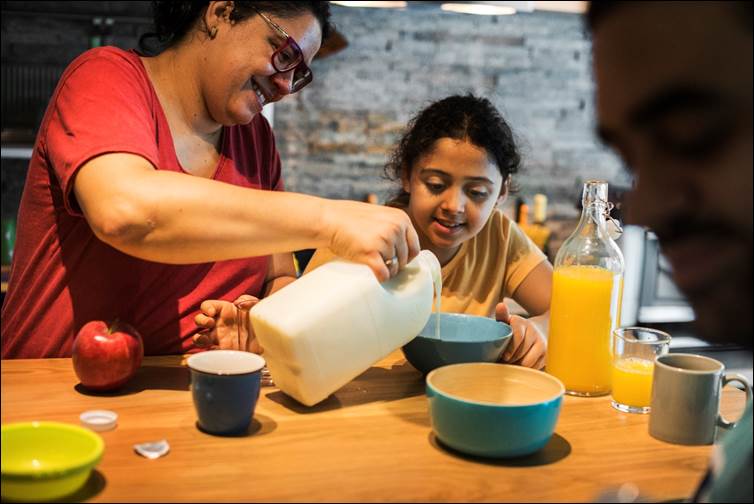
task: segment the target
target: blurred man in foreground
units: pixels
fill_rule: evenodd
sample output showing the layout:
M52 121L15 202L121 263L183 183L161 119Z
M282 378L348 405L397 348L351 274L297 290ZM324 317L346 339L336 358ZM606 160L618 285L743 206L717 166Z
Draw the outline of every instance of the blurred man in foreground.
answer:
M591 2L588 18L593 38L594 72L597 85L598 135L621 156L634 179L634 188L627 201L627 221L648 227L658 235L663 252L673 267L674 280L693 305L699 335L710 341L741 343L750 349L752 344L752 171L752 4L748 2ZM749 404L739 425L717 446L710 471L694 500L711 501L752 501L752 408Z

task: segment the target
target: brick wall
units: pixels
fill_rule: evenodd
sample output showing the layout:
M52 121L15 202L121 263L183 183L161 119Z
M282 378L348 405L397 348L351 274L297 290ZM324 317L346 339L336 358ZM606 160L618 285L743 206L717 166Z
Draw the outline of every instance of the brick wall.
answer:
M288 189L330 197L361 199L373 191L383 200L391 187L381 176L384 162L407 120L420 108L449 94L470 91L488 97L499 107L520 139L525 166L517 180L524 197L542 191L550 197L550 214L555 218L573 218L583 179L598 177L623 186L627 183L616 158L598 145L593 134L593 84L590 73L590 44L583 32L579 16L541 12L491 17L444 13L435 8L397 10L357 9L333 6L334 21L350 45L335 55L314 62L315 81L301 93L275 105L275 127ZM65 64L88 46L92 23L85 19L48 19L43 15L8 15L2 17L2 63L25 61ZM16 212L25 170L24 164L3 159L2 178L3 216ZM146 16L145 3L103 2L67 2L69 12L90 12L95 4L106 14ZM131 48L146 25L137 19L116 20L111 43ZM3 9L21 5L26 9L49 10L55 2L3 2Z
M628 184L617 159L598 144L593 133L594 112L590 66L590 43L584 33L579 15L539 12L493 17L445 13L436 8L397 10L357 9L333 6L334 22L350 43L344 51L313 63L315 81L298 95L275 105L275 128L286 171L289 189L331 197L361 198L374 191L384 200L391 187L381 176L383 164L409 118L427 103L454 93L473 92L490 98L503 113L520 139L525 165L517 180L525 198L539 191L549 195L553 217L573 217L584 179L603 178L616 185Z

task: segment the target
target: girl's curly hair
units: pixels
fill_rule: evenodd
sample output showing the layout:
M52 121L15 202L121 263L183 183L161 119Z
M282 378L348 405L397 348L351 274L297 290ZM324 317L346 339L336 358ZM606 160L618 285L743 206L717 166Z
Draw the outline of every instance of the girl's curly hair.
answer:
M385 167L385 176L392 181L400 182L403 178L410 178L413 167L420 157L431 151L436 141L442 138L466 140L478 147L484 148L497 165L504 181L519 170L521 159L511 128L491 102L487 99L468 94L450 96L431 104L411 119L397 147ZM386 203L390 206L407 207L409 198L409 194L403 190L402 186Z

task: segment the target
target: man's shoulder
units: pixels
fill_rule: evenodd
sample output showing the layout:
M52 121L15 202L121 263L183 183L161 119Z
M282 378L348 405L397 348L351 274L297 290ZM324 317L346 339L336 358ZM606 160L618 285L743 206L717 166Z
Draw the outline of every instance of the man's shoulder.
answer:
M750 403L742 416L731 431L725 433L723 439L714 449L710 468L711 476L708 489L702 489L700 497L702 501L717 502L731 502L746 501L751 502L752 496L752 473L754 450L752 428L752 404Z

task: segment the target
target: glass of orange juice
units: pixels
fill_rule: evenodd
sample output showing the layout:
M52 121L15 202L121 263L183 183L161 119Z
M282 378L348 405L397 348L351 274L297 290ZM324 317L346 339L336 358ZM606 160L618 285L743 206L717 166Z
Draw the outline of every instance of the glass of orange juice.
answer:
M635 327L624 327L613 330L612 392L612 406L622 412L647 414L650 408L654 364L656 357L668 353L671 336L665 332L649 328Z

